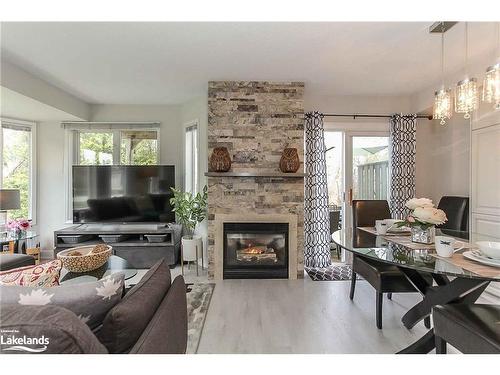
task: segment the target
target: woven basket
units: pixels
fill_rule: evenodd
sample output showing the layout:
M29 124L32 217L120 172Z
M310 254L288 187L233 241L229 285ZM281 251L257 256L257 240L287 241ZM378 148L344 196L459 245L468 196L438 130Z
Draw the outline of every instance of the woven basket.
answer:
M96 253L91 252L95 246L91 245L87 246L76 247L61 251L57 254L57 258L61 260L64 268L71 272L79 273L92 271L104 265L112 254L112 247L108 245L107 250ZM67 254L73 251L77 251L81 253L81 256L70 256Z

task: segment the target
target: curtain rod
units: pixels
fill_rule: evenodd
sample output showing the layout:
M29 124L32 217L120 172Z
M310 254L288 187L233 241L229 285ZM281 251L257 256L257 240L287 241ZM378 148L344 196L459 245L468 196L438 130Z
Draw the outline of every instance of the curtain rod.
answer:
M360 118L390 118L393 116L391 115L379 115L359 114L323 114L324 117L352 117L353 119ZM416 119L417 118L432 120L432 115L416 115Z
M99 124L103 125L110 124L160 124L160 122L156 121L63 121L60 123L65 124L76 124L80 125L95 124L99 125Z

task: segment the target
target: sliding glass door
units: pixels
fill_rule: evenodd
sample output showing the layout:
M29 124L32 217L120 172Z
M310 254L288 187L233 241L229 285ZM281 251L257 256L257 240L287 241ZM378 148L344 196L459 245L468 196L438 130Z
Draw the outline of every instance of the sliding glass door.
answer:
M326 124L325 129L325 138L327 173L328 193L330 212L330 219L333 223L333 227L337 227L337 220L339 221L338 227L352 228L352 199L366 199L375 200L388 198L389 180L389 136L388 127L383 124L362 124L364 131L354 131L348 130L356 126L354 123L340 125L336 124Z
M346 180L345 191L346 192L344 206L344 226L347 228L352 228L352 200L387 200L389 188L389 136L388 132L373 132L366 131L362 132L346 132L345 137L345 147L346 151L345 158L345 176Z

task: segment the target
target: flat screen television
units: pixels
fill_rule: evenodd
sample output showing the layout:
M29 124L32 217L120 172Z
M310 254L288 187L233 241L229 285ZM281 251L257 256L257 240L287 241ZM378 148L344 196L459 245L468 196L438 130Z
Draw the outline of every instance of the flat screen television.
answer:
M171 165L157 165L153 166L73 166L72 182L73 198L73 223L149 223L153 222L166 223L175 221L175 215L170 204L170 199L173 195L170 187L175 187L175 167Z

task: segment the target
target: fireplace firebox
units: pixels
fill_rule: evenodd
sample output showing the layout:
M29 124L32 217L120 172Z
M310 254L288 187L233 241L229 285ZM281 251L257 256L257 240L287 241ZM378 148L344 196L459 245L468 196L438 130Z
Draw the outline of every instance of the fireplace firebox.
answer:
M223 223L223 230L224 238L223 275L224 279L246 279L244 278L263 279L288 278L288 259L289 255L288 246L288 223Z

